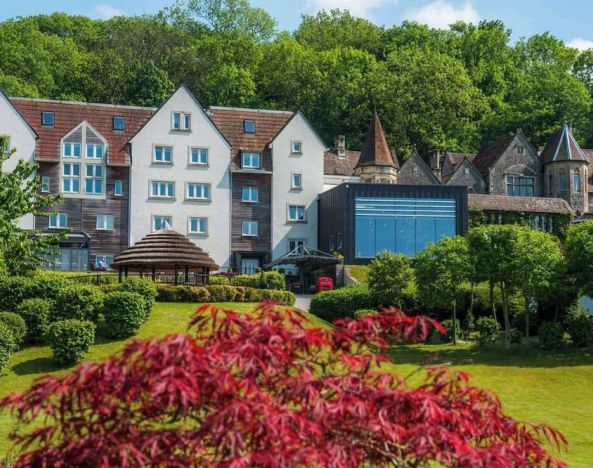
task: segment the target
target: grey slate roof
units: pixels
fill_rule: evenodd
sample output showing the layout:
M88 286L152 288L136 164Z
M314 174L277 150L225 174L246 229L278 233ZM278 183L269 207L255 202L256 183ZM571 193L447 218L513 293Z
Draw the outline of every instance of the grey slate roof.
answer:
M468 202L470 208L478 208L487 211L494 211L498 212L502 211L509 212L528 212L546 214L572 214L573 211L564 199L554 198L532 197L507 196L503 195L490 195L468 194Z

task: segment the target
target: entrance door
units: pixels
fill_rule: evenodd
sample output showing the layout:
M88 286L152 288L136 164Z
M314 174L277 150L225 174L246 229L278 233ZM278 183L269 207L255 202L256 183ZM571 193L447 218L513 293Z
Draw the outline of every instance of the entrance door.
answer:
M257 259L256 259L245 258L241 259L241 273L244 274L253 274L255 273L257 268L259 268L259 260Z

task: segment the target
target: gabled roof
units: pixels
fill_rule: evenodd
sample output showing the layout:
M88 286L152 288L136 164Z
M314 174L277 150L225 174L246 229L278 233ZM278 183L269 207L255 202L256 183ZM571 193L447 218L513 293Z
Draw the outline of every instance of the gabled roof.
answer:
M342 157L338 155L336 150L332 150L324 153L324 174L327 175L352 176L354 174L354 170L360 157L360 151L354 151L346 150L345 155Z
M445 178L452 175L457 169L462 162L466 159L471 162L476 158L476 154L457 153L455 152L446 151L444 157L442 167L442 176Z
M550 135L541 155L544 164L553 162L566 161L582 161L589 162L585 154L576 141L570 129L569 125L565 122L562 127Z
M104 104L58 101L28 98L10 98L11 102L24 117L39 137L37 142L36 161L59 161L60 153L60 141L66 134L86 120L95 128L108 143L109 147L107 163L111 165L130 165L129 157L127 149L127 144L132 136L154 114L155 108ZM45 111L54 112L54 126L41 126L41 113ZM125 131L113 131L113 116L123 116L125 120Z
M427 179L428 183L435 185L440 185L441 183L424 160L419 154L415 147L412 156L404 162L398 174L398 184L406 184L413 185L425 183L422 179L422 175ZM413 168L416 165L420 170L422 174L420 174L414 173Z
M443 174L441 182L444 184L449 184L450 181L454 179L461 170L467 167L471 171L472 171L477 178L484 184L483 177L473 164L469 157L464 157L459 163L454 166L453 165L454 169L452 173Z
M484 176L488 174L489 169L493 167L498 160L507 149L514 139L515 139L516 135L510 135L493 143L481 149L472 162L479 172Z
M0 97L2 97L14 110L21 120L29 129L35 137L36 138L40 137L39 136L28 120L25 117L22 113L14 104L10 98L0 89Z
M375 112L374 117L367 131L364 142L356 168L364 166L389 166L399 168L397 158L392 153L388 145L378 114Z
M470 208L478 208L487 211L501 212L502 211L519 212L542 213L572 214L573 212L569 205L564 199L554 198L532 197L497 195L488 195L468 194L468 203Z

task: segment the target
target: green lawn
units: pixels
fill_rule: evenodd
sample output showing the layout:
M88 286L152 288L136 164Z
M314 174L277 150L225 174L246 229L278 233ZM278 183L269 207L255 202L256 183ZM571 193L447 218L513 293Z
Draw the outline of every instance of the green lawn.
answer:
M360 283L366 283L369 267L365 265L347 265L346 267L349 272L351 277L358 281Z
M393 348L392 355L398 371L406 375L427 362L451 362L454 368L464 369L472 375L474 383L494 391L500 396L508 413L522 420L547 423L562 431L569 440L569 451L559 455L561 459L568 461L571 466L590 466L593 459L593 351L550 352L514 350L510 352L492 349L478 351L466 345L413 345ZM46 346L26 347L14 354L10 362L7 374L0 377L0 397L14 390L23 390L29 387L35 377L49 372L56 373L65 372L68 368L59 368L52 364L50 349ZM181 303L157 303L149 321L140 331L139 337L159 336L185 331L189 318L196 308L197 304ZM113 341L100 340L91 350L88 360L98 360L117 352L123 347L125 340ZM9 452L11 446L7 438L12 422L9 414L1 414L0 419L0 458ZM255 304L221 304L239 311L250 311ZM311 317L316 325L327 325L319 319Z

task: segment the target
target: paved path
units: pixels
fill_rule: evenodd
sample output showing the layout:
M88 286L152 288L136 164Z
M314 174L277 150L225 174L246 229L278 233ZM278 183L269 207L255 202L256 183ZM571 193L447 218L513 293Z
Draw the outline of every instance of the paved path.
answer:
M296 298L295 307L296 307L308 312L309 310L312 295L297 295Z

